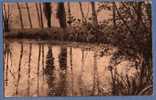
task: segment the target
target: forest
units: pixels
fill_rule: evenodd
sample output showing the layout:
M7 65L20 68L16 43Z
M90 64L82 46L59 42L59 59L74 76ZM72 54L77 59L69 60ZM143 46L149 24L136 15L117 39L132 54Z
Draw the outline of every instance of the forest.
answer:
M110 75L111 84L110 91L107 90L105 94L100 86L100 81L98 81L98 71L96 59L96 55L93 56L93 68L95 72L93 72L93 86L91 91L87 90L80 86L80 94L72 92L70 95L78 95L83 96L90 95L90 96L101 95L152 95L153 91L152 50L152 23L151 4L151 0L146 0L141 2L78 2L36 3L3 3L3 21L4 43L6 47L4 47L4 51L5 73L5 77L9 76L8 75L8 59L12 54L9 46L12 42L11 41L15 40L25 41L25 39L29 41L33 40L37 42L46 41L45 45L46 43L52 43L61 45L60 55L62 55L58 57L59 66L61 71L60 76L62 79L58 87L55 88L54 76L53 75L55 67L54 66L54 55L56 55L52 53L56 51L51 48L53 47L48 45L47 50L47 55L45 56L42 50L43 43L39 44L38 63L38 67L41 62L45 63L45 68L43 73L48 77L47 82L49 89L48 96L67 96L70 94L66 94L67 90L62 86L65 86L67 76L66 67L68 66L67 62L68 51L64 45L68 44L72 47L81 47L81 44L86 45L96 45L90 47L91 49L97 46L106 45L106 48L101 48L100 57L104 57L109 53L110 49L107 45L118 49L112 55L109 62L108 68ZM127 73L125 76L119 74L116 66L121 63L124 59L134 63L135 70L137 70L135 78L130 78ZM17 82L16 86L19 84L20 74L17 74ZM43 54L46 58L46 61L41 61L41 57ZM23 44L21 44L21 53L25 52L24 51ZM83 61L85 58L82 53L82 66L84 65ZM16 91L14 95L18 96L18 88L17 86ZM20 59L18 69L20 72L21 61ZM16 12L14 14L11 7L15 7L14 8ZM32 43L28 49L32 50ZM29 68L31 60L29 59L28 64ZM80 74L80 80L83 77ZM72 50L69 54L73 54ZM37 84L38 88L39 88L39 83ZM20 58L23 56L21 54ZM72 58L69 57L71 61ZM52 88L54 90L49 90ZM39 76L39 73L36 74Z

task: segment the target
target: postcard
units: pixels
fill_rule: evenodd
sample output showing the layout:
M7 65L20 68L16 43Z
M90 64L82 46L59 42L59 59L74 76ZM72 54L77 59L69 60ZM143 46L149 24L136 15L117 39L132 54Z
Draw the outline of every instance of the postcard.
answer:
M3 21L3 73L4 79L3 81L4 97L38 97L45 96L43 97L62 96L153 96L153 77L153 73L152 40L152 0L129 1L123 2L114 1L112 2L101 1L79 1L75 2L71 1L61 2L9 2L3 2L2 6L3 14L2 13Z

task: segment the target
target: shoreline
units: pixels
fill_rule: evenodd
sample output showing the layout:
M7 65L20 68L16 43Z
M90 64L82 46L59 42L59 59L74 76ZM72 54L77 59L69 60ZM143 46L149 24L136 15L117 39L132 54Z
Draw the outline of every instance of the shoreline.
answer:
M55 27L48 29L49 28L41 29L32 29L16 30L8 32L5 32L4 35L4 39L31 39L39 41L51 40L56 41L68 42L72 42L89 43L100 43L107 44L109 43L108 39L104 33L100 32L90 32L83 30L77 30L73 28L68 28L65 30L64 30L60 28L56 28Z

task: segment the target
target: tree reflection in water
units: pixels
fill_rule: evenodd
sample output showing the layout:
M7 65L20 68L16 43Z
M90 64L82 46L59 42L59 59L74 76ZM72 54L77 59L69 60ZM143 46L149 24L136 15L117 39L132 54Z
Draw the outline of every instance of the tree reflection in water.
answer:
M61 80L59 86L60 84L59 88L61 97L62 96L65 96L66 94L66 87L67 89L65 82L66 84L66 80L67 66L67 48L63 47L61 47L61 49L59 57L59 61L61 72L60 71L60 76Z
M65 48L61 48L60 54L59 57L60 73L59 75L60 77L60 81L56 81L58 82L54 81L57 80L55 76L55 72L54 59L53 55L52 48L51 46L48 46L48 50L46 58L46 65L45 72L44 70L47 79L48 89L48 95L51 96L63 96L67 94L65 94L66 92L66 84L65 86L66 79L66 75L67 59L67 49Z
M52 52L52 48L49 46L48 45L48 50L46 58L46 66L44 71L46 76L48 87L49 91L48 89L48 95L50 96L54 96L56 92L54 87L53 84L54 86L53 82L55 77L53 76L54 68L55 67L54 64L54 60Z

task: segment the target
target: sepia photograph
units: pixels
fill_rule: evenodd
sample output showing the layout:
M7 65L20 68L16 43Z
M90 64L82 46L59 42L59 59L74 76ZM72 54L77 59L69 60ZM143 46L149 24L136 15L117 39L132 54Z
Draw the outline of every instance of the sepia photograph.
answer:
M13 2L4 2L3 5L3 67L3 78L4 97L21 97L26 96L35 97L46 96L50 97L55 96L153 96L153 82L152 47L152 18L151 9L152 0L145 0L138 2L134 1L120 2L93 1L77 2Z

